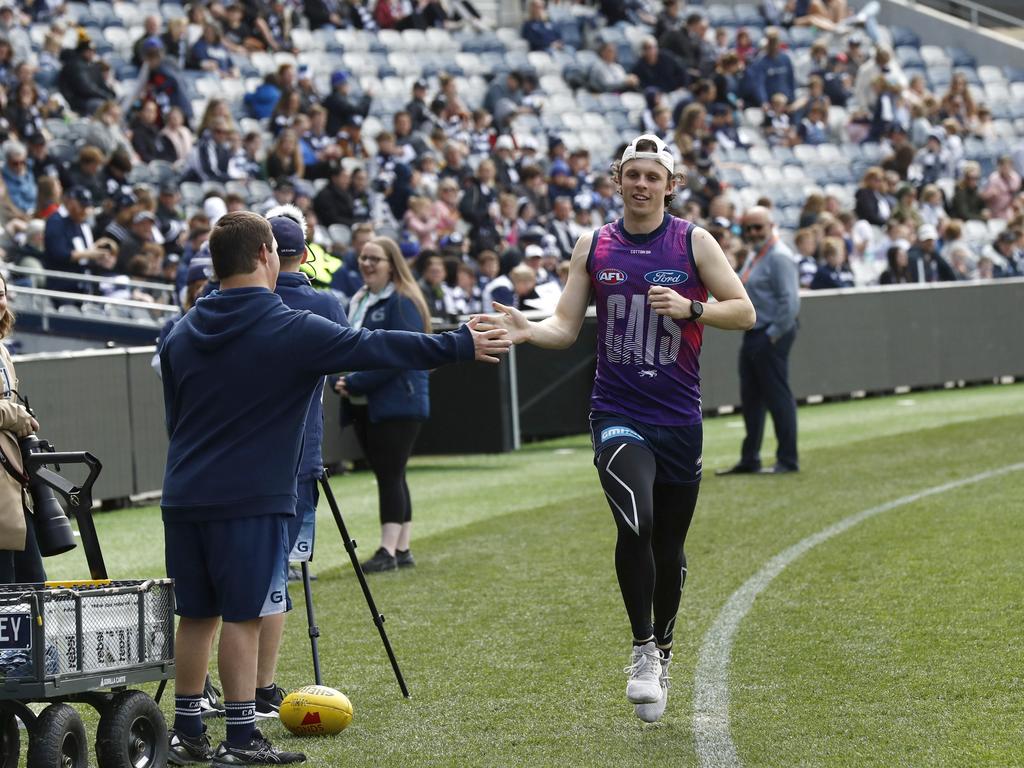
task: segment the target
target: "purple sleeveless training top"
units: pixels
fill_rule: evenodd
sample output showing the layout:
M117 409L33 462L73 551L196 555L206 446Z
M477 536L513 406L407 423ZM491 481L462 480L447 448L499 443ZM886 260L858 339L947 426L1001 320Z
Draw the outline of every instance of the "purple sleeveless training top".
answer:
M708 294L697 273L691 254L692 223L667 215L661 227L647 235L633 236L624 231L621 219L598 229L587 265L595 294L598 329L597 337L597 370L591 401L592 410L619 414L648 425L682 426L701 422L699 359L703 328L702 324L657 315L647 302L647 292L652 285L667 285L688 299L705 302Z

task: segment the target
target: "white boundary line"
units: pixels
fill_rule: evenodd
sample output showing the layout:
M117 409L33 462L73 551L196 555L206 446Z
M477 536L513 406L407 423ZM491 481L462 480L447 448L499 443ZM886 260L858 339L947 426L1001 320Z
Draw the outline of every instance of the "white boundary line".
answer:
M699 654L695 675L693 726L695 748L701 768L738 768L742 765L730 733L728 671L733 641L740 624L750 610L755 600L787 566L809 550L872 517L935 495L1024 469L1024 463L1017 463L977 474L970 477L936 486L851 515L789 547L771 559L753 576L731 595L705 636Z

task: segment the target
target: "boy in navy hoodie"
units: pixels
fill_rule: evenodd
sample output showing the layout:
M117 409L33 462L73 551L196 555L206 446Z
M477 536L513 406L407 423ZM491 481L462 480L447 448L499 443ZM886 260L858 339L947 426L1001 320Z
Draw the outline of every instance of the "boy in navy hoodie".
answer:
M210 236L210 251L221 288L202 299L168 334L160 353L169 444L162 499L167 572L175 581L176 611L181 616L176 636L175 722L170 735L170 763L211 761L216 766L295 763L306 760L302 753L278 752L254 725L258 645L262 617L285 611L288 521L294 514L306 414L324 375L335 371L397 367L422 369L473 358L493 363L510 346L504 331L477 332L475 320L456 331L434 335L394 331L354 331L306 311L290 310L274 292L281 266L271 225L258 214L242 211L223 215ZM225 695L227 738L214 752L201 724L200 707L212 641L220 621L219 669Z

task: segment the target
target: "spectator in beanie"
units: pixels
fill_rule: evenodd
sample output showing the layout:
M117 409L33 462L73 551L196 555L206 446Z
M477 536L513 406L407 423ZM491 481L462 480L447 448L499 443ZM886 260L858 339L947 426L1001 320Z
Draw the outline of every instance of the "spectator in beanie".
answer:
M328 111L327 132L335 135L346 123L350 124L354 115L364 119L368 114L372 100L370 93L365 94L357 99L350 96L351 84L351 75L346 71L339 70L333 73L330 80L332 91L323 101L323 106Z
M105 82L100 70L94 43L88 34L84 29L80 29L78 35L78 43L75 48L62 51L60 58L62 66L58 79L58 88L72 109L80 115L92 114L103 102L116 98L116 94Z

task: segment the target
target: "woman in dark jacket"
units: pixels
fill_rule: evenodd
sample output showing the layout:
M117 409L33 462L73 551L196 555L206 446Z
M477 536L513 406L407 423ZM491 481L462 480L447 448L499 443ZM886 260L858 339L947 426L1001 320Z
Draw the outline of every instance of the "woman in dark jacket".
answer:
M862 180L862 184L855 194L855 213L858 219L863 219L875 226L885 226L891 214L891 205L882 190L885 178L884 171L879 167L871 167L865 173Z
M154 160L165 160L170 162L177 159L176 150L162 134L158 123L159 115L159 108L153 100L146 100L140 107L132 123L132 146L142 160L147 163Z
M333 387L344 399L342 416L352 422L364 454L377 479L381 528L381 545L372 558L361 565L365 573L375 573L415 565L410 549L411 519L411 499L405 475L406 466L422 422L429 416L428 372L388 369L356 372L339 376ZM349 306L349 321L353 328L398 330L430 332L430 317L421 293L396 242L388 237L376 237L363 246L357 262L365 284L353 297Z

